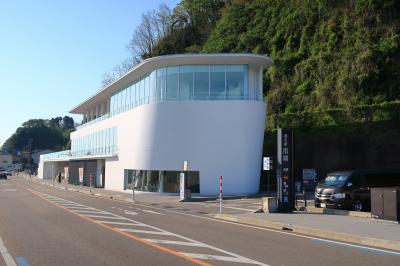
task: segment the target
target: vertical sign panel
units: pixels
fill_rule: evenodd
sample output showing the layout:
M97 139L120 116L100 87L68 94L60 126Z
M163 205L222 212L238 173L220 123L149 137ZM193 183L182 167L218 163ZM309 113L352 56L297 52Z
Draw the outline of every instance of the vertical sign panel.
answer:
M278 147L277 154L278 156L277 161L278 165L277 172L278 196L278 207L280 211L285 212L291 212L293 208L293 189L292 164L293 166L292 158L293 134L291 129L278 129Z

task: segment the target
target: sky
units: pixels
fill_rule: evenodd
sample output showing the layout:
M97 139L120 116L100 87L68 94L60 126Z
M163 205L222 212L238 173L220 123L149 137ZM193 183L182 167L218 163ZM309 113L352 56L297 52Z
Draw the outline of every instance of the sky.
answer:
M103 74L111 70L119 63L130 55L126 47L132 37L134 31L141 20L141 15L146 12L157 8L163 2L173 9L179 1L175 0L24 0L0 0L0 135L0 147L22 123L30 119L37 118L47 119L53 117L69 115L78 121L82 118L67 112L100 89Z

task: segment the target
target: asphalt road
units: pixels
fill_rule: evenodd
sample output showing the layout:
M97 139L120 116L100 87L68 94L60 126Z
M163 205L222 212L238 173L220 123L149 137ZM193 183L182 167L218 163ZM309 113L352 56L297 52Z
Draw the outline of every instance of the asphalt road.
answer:
M5 248L11 257L21 265L183 265L341 265L400 265L399 255L336 244L265 229L214 220L200 213L186 212L170 206L126 203L57 189L29 182L21 177L14 177L8 181L0 180L0 241L0 265L13 265L4 261Z

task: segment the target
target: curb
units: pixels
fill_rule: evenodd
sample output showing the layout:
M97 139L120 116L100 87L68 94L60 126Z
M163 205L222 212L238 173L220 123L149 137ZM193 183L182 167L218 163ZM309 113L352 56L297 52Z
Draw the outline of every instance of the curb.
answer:
M273 222L266 220L257 219L223 214L219 214L212 216L217 219L240 223L258 226L281 231L288 231L304 235L345 242L379 248L387 249L396 251L400 251L400 241L386 240L359 236L345 233L341 233L307 227L288 224Z
M342 210L338 209L320 208L310 207L306 207L306 212L311 213L327 214L332 215L339 215L356 217L367 218L372 218L370 212L361 212Z

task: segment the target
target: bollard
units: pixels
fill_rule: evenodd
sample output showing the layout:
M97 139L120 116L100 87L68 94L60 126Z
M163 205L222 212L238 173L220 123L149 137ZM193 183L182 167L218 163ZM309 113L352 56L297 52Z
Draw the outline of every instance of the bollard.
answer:
M220 176L220 186L219 201L219 213L222 214L222 176Z
M92 175L90 175L89 179L90 193L92 193Z
M135 199L134 186L132 182L132 184L132 202L135 203Z

